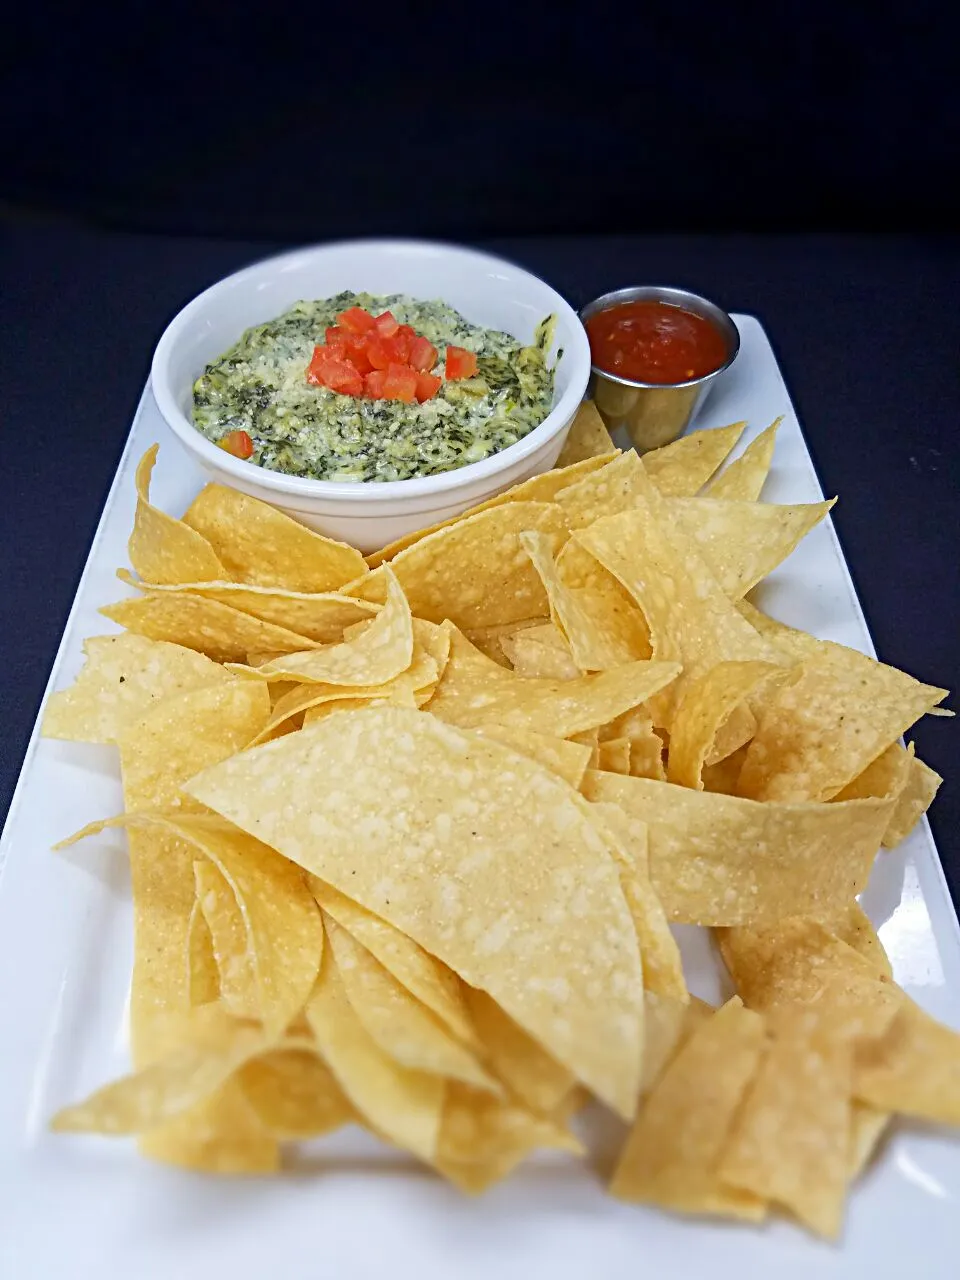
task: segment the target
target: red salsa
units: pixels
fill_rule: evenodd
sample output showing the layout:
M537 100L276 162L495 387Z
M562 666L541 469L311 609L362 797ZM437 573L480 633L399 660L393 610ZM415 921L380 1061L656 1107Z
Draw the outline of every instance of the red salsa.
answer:
M585 321L594 364L606 372L635 381L665 385L685 382L712 373L724 364L729 354L725 338L715 325L701 316L664 302L639 300L626 302L595 313Z

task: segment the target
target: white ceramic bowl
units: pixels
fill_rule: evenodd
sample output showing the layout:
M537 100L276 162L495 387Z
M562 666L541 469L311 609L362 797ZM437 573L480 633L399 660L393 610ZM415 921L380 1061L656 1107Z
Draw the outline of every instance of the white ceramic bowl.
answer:
M220 281L194 299L170 322L155 351L151 374L153 392L162 415L188 453L216 480L271 503L312 528L369 552L405 534L450 517L555 464L591 374L588 336L575 312L557 292L534 275L507 261L453 245L414 241L360 240L304 249L259 262ZM247 328L280 315L300 299L326 298L346 289L381 294L402 293L425 300L442 299L475 324L507 332L526 344L533 340L535 326L549 313L557 318L551 358L563 350L556 368L554 407L544 421L519 442L479 462L434 476L384 483L336 483L287 476L232 457L204 437L191 423L192 387L205 365L230 347Z

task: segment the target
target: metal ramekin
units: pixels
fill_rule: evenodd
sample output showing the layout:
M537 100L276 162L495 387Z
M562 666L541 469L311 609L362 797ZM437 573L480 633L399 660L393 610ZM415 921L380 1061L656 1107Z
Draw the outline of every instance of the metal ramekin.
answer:
M675 305L711 321L725 337L728 353L725 362L717 369L696 379L674 384L657 384L631 380L608 372L593 364L590 382L590 392L609 430L625 428L637 450L643 452L658 448L678 438L699 410L716 380L733 364L740 347L740 336L735 324L727 313L705 298L683 289L659 286L635 286L612 291L593 300L578 312L584 323L591 315L619 304L632 301L657 301Z

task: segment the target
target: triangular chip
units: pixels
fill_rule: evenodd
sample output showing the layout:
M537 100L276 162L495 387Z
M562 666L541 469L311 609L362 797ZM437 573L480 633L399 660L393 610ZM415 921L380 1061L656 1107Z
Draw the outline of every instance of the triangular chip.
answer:
M357 1115L333 1076L314 1050L303 1048L279 1048L247 1062L238 1073L238 1081L248 1101L262 1124L278 1139L299 1140L322 1136L354 1120Z
M584 460L608 455L615 451L615 446L594 401L587 400L582 403L570 426L566 439L556 464L556 468L563 468Z
M778 428L783 419L781 415L748 445L740 457L730 463L712 481L705 492L708 497L735 501L758 501L771 467Z
M649 491L651 484L640 458L635 452L629 451L615 458L599 469L558 492L554 500L561 508L571 530L584 528L600 517L609 516L631 509L637 497L641 497Z
M508 1013L599 1096L628 1117L634 1108L640 1059L642 979L632 923L620 886L617 868L578 795L564 781L489 739L461 733L430 715L381 707L343 714L233 758L192 780L189 793L403 930L472 985L488 991ZM274 803L265 803L265 779L293 780L310 798L309 806L292 803L289 789L277 790ZM550 981L532 981L537 957L550 958ZM536 853L522 854L524 840Z
M649 477L664 495L678 497L691 497L698 493L732 451L746 426L744 421L724 427L700 430L644 455L643 464Z
M881 1110L901 1113L939 1124L960 1125L960 1033L936 1021L905 997L900 1010L883 1038L857 1046L854 1090L857 1098Z
M502 636L500 642L501 650L512 670L518 675L534 679L561 680L575 679L584 673L573 658L569 643L564 635L553 622L549 621L512 634Z
M541 1114L552 1114L567 1095L575 1082L573 1074L554 1059L531 1037L485 992L464 985L466 1004L491 1068L525 1106Z
M209 541L199 532L152 505L149 500L150 481L159 448L154 444L143 456L136 470L137 505L133 530L128 543L130 562L141 578L156 583L174 583L222 579L230 576Z
M232 577L241 582L268 587L278 586L290 591L313 593L334 591L367 571L360 551L314 532L277 509L236 489L210 483L200 493L184 515L183 521L207 540L229 572L210 575L191 574L182 576L180 582L193 582L206 577ZM146 581L167 581L144 571L137 570Z
M193 862L198 904L209 933L219 976L219 990L222 1003L227 1012L238 1018L257 1019L261 1010L251 952L243 917L235 895L224 877L214 864L204 859Z
M529 530L566 536L567 527L563 512L550 502L510 502L495 506L429 535L394 557L391 563L416 615L438 623L448 618L461 628L483 627L542 616L548 612L548 602L539 577L519 541L520 533Z
M481 735L493 738L504 745L537 762L566 781L575 788L579 787L591 756L590 748L559 737L518 728L498 725L484 725L477 730Z

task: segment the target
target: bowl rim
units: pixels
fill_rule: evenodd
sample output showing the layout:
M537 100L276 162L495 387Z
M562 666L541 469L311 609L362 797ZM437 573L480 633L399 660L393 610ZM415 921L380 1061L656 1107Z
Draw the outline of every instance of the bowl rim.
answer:
M741 343L740 333L730 314L707 297L678 286L648 285L637 285L618 288L598 296L580 308L578 314L582 323L592 315L611 308L619 303L640 300L660 301L679 306L687 305L687 309L714 323L721 331L727 342L728 358L714 370L695 378L679 382L650 382L632 379L611 372L592 362L591 352L591 373L615 383L632 388L656 390L686 389L707 383L727 370L738 356Z
M451 491L482 481L535 453L572 418L586 391L590 373L590 350L586 331L578 313L562 295L538 275L508 259L455 243L425 239L363 237L309 245L262 258L214 282L179 310L165 328L154 350L149 381L161 416L183 445L214 469L234 478L240 486L252 484L293 497L368 503L411 499ZM276 274L293 272L306 260L358 248L454 257L529 279L546 290L551 300L545 313L564 317L571 336L563 344L563 358L571 361L572 374L568 386L543 421L519 441L480 461L435 475L391 481L338 482L291 476L236 459L203 436L177 405L169 374L170 357L176 341L193 322L199 321L212 301L267 269Z

